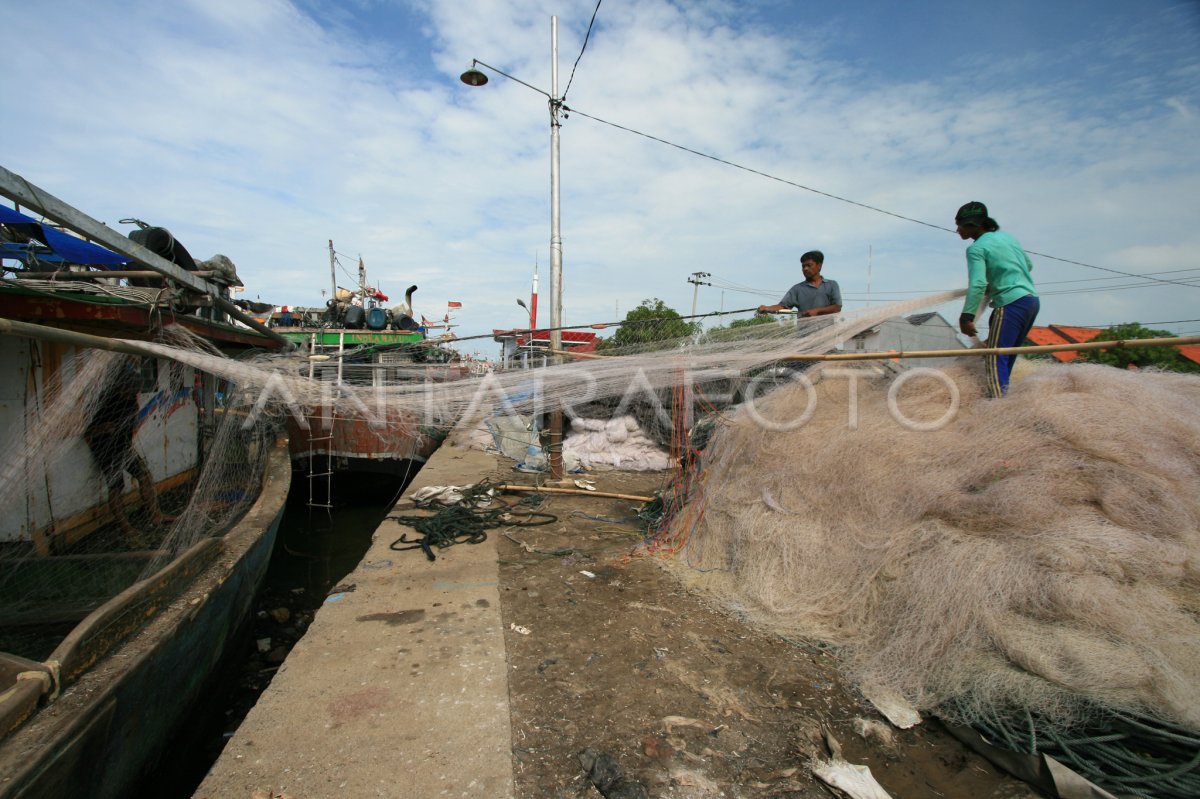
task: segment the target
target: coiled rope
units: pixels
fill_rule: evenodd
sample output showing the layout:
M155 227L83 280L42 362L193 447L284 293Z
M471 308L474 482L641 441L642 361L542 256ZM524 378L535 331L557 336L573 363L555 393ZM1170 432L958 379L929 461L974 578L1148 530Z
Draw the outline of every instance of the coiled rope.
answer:
M386 518L413 528L419 537L409 538L407 532L391 543L390 549L397 551L421 549L429 561L437 560L433 548L444 549L460 543L478 544L487 540L486 530L501 527L535 527L550 524L558 520L557 516L531 509L542 502L543 497L536 494L528 495L511 504L500 501L494 494L494 485L486 481L462 489L462 500L452 504L438 502L432 504L439 509L432 515L390 516ZM522 513L521 518L514 517L517 512ZM523 511L522 506L530 508Z

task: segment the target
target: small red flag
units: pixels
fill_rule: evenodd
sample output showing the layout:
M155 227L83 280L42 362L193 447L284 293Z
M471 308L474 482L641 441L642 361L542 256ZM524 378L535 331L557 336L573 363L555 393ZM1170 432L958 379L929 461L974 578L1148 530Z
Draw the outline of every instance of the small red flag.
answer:
M450 301L446 304L450 308L462 308L462 303L460 302Z

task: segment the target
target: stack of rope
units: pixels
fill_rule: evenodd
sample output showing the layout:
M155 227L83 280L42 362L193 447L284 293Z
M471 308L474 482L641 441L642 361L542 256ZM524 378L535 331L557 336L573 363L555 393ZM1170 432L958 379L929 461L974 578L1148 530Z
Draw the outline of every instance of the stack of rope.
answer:
M537 527L557 522L557 516L532 509L542 502L542 496L538 494L527 495L512 503L505 503L498 498L495 484L484 480L476 484L458 489L451 496L426 502L423 506L435 511L432 515L391 515L388 519L412 527L419 536L409 539L407 532L389 546L394 551L421 549L429 561L437 560L433 548L444 549L460 543L477 544L487 541L487 530L500 527Z

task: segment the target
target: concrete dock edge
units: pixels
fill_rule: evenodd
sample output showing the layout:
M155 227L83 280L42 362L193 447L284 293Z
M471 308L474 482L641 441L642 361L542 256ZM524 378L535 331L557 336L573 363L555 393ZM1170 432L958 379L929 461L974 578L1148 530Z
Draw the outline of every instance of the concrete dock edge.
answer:
M440 551L432 564L420 551L391 551L390 544L411 528L385 519L360 565L340 583L350 589L329 595L311 625L194 794L198 799L237 799L285 794L296 799L343 799L347 797L507 797L514 795L506 657L498 587L497 553L493 536L479 545L458 545ZM427 485L474 483L497 470L495 455L443 446L422 469L405 494Z

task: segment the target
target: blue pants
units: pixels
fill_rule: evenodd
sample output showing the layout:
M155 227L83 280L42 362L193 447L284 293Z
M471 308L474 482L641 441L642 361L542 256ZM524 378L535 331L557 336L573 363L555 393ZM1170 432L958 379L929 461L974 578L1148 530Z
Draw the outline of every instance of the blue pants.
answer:
M1040 308L1040 299L1035 295L1026 295L1002 307L994 309L989 320L988 348L1021 346L1032 327ZM990 397L998 398L1006 394L1016 355L984 356L987 388Z

